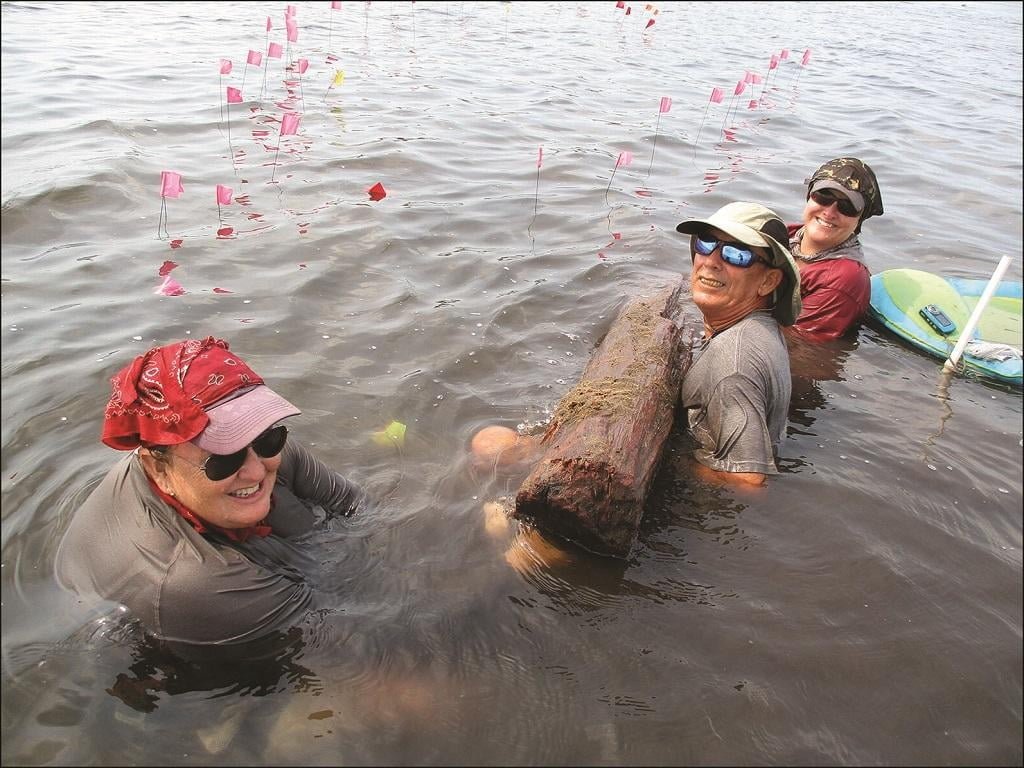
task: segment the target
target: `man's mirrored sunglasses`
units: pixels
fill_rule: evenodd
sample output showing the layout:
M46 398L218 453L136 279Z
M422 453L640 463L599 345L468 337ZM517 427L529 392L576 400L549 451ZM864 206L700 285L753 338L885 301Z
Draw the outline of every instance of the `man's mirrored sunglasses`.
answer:
M698 235L693 239L695 251L704 256L709 256L720 247L720 256L723 261L731 265L742 268L747 268L756 262L764 260L753 253L749 246L739 243L724 241Z

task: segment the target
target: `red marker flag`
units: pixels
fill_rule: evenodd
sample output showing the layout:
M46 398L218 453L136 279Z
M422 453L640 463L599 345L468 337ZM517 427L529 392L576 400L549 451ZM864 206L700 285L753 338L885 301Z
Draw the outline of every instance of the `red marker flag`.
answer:
M669 112L671 108L672 100L670 97L660 97L658 119L656 125L654 141L652 147L652 152L648 170L648 175L649 177L653 164L654 156L659 133L661 113L662 114Z
M655 20L653 18L648 20L645 26L645 29L649 28L655 24Z
M309 64L308 60L303 58L297 59L297 70L299 74L303 74L307 71Z
M625 8L625 5L624 0L618 0L616 4L616 9L621 9Z
M286 26L286 36L288 41L293 43L297 42L298 33L297 32L297 23L294 16L286 16L285 20Z
M760 75L754 74L752 72L749 82L752 84L762 84L762 79Z
M539 146L538 148L535 192L535 213L534 215L536 218L539 201L539 184L540 170L542 166L543 151L543 147Z
M788 60L789 56L789 49L782 49L779 55L780 62L783 61Z
M233 190L226 186L218 184L216 187L216 198L218 205L227 205L231 204L233 195Z
M779 63L778 55L772 54L769 65L769 70L773 70L777 68Z
M631 7L627 6L625 11L625 15L631 15Z
M693 161L696 169L696 151L700 137L711 103L722 103L724 97L724 93L722 89L718 87L713 87L709 101L699 126L696 138L693 143Z
M794 80L794 87L798 83L804 67L809 63L811 56L811 49L808 48L804 51L801 62L801 68L797 72L796 77Z
M296 14L296 8L292 5L288 5L286 8L286 17L294 17Z
M333 12L330 16L329 35L328 47L330 48L331 41L333 32ZM340 0L332 0L331 5L331 10L341 10L341 4Z
M267 54L269 58L281 58L283 51L282 47L279 43L273 42L269 44Z
M225 59L220 59L220 74L222 75L229 74L232 69L232 61Z
M180 174L172 171L161 171L161 197L165 197L178 198L183 192L183 188Z
M262 53L254 50L249 50L247 58L247 64L257 66L261 66L262 57Z
M227 94L227 103L240 103L243 101L242 92L238 89L230 86L226 88Z
M723 121L723 131L725 125L728 120L737 96L741 95L745 90L747 83L745 78L741 78L736 85L734 91L733 99L731 100L727 109L725 117Z
M169 296L178 296L182 295L186 292L182 285L168 274L159 287L154 290L154 294Z
M167 208L166 197L176 198L183 193L183 188L180 173L169 171L161 171L161 206L158 219L157 234L159 239L161 236L161 228L163 231L163 235L169 238L169 234L167 231ZM171 247L177 247L173 242ZM181 241L176 241L179 245Z
M375 201L379 201L384 198L387 194L386 190L379 181L368 190L368 194L371 199Z
M749 101L748 105L748 109L751 110L756 109L758 105L758 101L757 99L753 99Z
M285 113L282 118L281 122L280 135L283 136L296 134L300 119L300 115L296 113Z
M267 16L266 23L266 31L268 32L272 30L272 21L270 16Z
M609 179L608 185L605 192L605 201L608 205L608 195L610 188L618 167L631 164L633 157L632 152L628 151L621 151L618 156Z
M282 116L279 134L279 137L296 134L301 115L296 113L288 112ZM275 178L276 174L277 160L280 150L280 140L275 153L274 168L271 177L272 182Z

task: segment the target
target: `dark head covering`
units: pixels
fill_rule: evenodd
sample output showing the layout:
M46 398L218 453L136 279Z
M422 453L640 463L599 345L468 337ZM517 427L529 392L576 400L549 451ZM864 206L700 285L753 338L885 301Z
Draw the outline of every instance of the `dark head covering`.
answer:
M859 234L863 222L870 217L883 215L883 207L880 192L875 174L867 164L857 158L847 157L840 157L827 162L817 169L808 182L806 198L810 197L811 192L824 188L836 189L841 192L845 190L856 193L850 197L855 206L862 208L856 231Z

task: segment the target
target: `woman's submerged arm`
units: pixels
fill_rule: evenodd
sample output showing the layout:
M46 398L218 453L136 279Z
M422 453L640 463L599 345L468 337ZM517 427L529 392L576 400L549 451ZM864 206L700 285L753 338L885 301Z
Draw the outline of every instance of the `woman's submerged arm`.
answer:
M279 474L279 478L298 498L321 505L325 509L329 517L340 515L349 516L366 501L366 494L361 488L327 466L297 441L289 440Z

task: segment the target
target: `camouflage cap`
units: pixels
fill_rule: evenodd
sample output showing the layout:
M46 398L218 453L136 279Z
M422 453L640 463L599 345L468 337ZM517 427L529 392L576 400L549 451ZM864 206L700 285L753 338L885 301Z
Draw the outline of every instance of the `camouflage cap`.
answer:
M861 222L873 216L883 215L883 207L880 192L875 174L867 164L857 158L847 157L840 157L827 162L817 169L808 182L808 196L816 183L826 179L862 196L865 201L857 230L859 231Z

